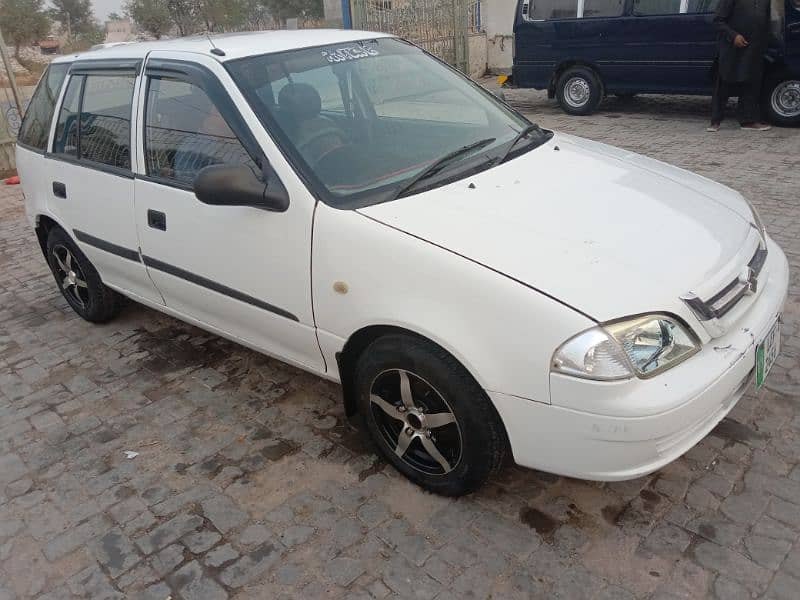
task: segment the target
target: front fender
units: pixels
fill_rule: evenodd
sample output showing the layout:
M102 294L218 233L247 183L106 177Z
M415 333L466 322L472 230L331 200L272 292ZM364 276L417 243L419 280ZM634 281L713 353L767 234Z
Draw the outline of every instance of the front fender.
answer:
M456 357L484 389L549 403L549 372L552 353L565 339L594 324L588 318L520 283L477 263L420 239L375 221L354 211L338 210L321 204L316 211L312 260L313 302L320 343L329 371L336 368L336 356L354 333L368 326L383 325L408 330L433 341Z

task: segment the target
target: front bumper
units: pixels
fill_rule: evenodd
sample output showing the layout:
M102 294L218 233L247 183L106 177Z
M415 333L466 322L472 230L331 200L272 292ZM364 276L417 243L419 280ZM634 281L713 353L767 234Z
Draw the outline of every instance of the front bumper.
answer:
M771 242L761 293L735 325L725 335L706 344L699 353L683 363L651 379L633 379L620 382L598 382L554 374L550 375L551 405L494 392L489 393L505 423L515 461L523 466L584 479L613 481L637 478L657 470L682 455L708 434L728 413L745 392L752 389L756 344L761 341L780 315L787 295L789 275L787 261L779 247Z

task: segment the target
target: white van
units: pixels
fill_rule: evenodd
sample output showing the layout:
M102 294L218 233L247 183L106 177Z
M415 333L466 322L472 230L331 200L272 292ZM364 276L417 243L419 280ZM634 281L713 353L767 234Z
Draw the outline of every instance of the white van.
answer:
M476 489L499 467L508 448L519 465L598 481L633 478L656 470L691 448L723 418L746 390L762 384L779 350L779 318L787 292L788 266L783 252L767 235L753 207L739 194L704 178L622 150L541 129L458 73L407 41L369 32L316 30L226 35L117 46L53 61L34 94L19 136L17 158L29 218L57 282L73 310L90 322L108 321L119 312L121 295L342 384L346 412L361 414L380 451L406 476L433 492L456 495Z

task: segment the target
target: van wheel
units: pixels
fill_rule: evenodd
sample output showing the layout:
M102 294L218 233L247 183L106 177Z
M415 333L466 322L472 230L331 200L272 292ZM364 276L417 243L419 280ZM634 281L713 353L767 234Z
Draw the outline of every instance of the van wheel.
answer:
M587 67L570 67L559 78L556 88L556 96L562 109L569 114L576 115L588 115L594 112L601 100L603 94L602 85L599 78L593 70Z
M762 103L763 108L769 121L779 126L790 126L800 124L800 78L793 78L787 75L773 77L768 80L764 88Z
M449 496L459 496L476 490L501 466L507 445L505 431L496 410L483 390L459 362L438 346L410 335L392 334L378 339L365 350L356 365L355 380L359 410L378 449L397 469L413 482L434 493Z
M96 269L68 235L62 229L55 227L50 231L47 241L47 257L49 265L61 293L75 312L87 321L99 323L108 321L117 315L122 305L122 296L104 285Z

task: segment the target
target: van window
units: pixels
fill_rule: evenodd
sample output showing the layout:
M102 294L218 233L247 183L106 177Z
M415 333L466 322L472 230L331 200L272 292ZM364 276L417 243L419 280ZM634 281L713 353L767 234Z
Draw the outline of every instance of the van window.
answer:
M624 0L584 0L583 18L600 17L617 17L622 16L624 9Z
M641 16L660 15L681 14L681 0L634 0L633 11L634 15Z
M53 153L64 154L77 158L78 136L78 108L84 76L72 76L69 81L59 113L53 145Z
M149 176L170 180L183 187L191 187L198 172L204 167L215 164L245 164L258 174L256 165L210 99L202 89L188 82L165 78L150 78L148 87L145 120L145 150L146 172Z
M133 75L88 75L86 80L81 113L80 148L80 158L115 167L126 169L131 169L130 154L130 125L134 80Z
M530 20L545 20L571 18L577 18L578 0L530 0L527 18Z
M52 64L46 71L40 81L31 99L22 122L17 141L25 145L44 151L46 148L56 102L69 65L68 63Z
M700 13L714 13L720 0L688 0L687 13L691 13L695 14Z

